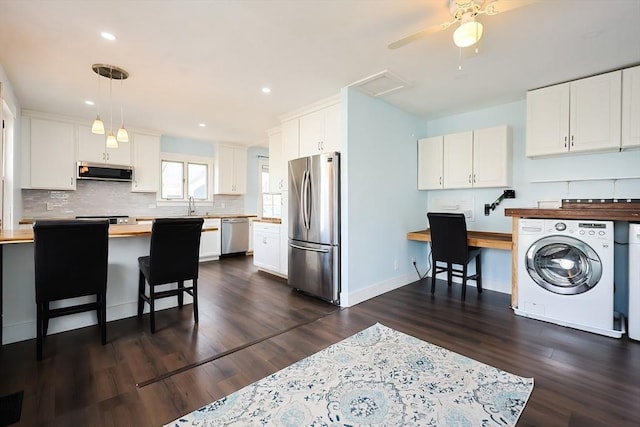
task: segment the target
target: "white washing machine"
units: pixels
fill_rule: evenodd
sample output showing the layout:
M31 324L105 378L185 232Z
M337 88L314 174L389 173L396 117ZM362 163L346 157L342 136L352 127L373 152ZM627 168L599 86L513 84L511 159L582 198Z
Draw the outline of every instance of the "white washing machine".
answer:
M612 221L536 219L520 219L518 233L518 307L514 309L516 314L561 325L617 338L622 337L622 332L614 329L614 230Z
M636 223L629 223L629 267L628 290L629 295L628 324L628 332L629 338L636 340L640 340L640 224Z

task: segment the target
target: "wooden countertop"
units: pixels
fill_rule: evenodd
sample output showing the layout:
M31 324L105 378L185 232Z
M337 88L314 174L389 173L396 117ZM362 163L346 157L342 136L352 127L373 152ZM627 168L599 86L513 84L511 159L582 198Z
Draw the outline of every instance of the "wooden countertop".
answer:
M236 218L254 218L258 216L252 214L219 214L215 215L211 215L193 215L190 217L209 219ZM165 218L188 217L185 215L158 215L154 216L132 216L128 217L137 221L148 221L153 220L157 218ZM39 219L44 220L64 220L75 219L75 217L54 217L50 218L23 218L18 222L23 225L27 224L31 224Z
M565 208L549 209L527 208L508 208L504 210L506 216L525 218L556 219L575 219L606 220L629 221L640 221L640 210L628 209L583 208L573 208L569 209Z
M475 247L508 250L512 250L512 235L509 233L489 232L479 231L468 231L467 234L469 246ZM426 229L407 233L407 239L417 241L430 242L431 240L430 230Z
M257 218L252 221L256 222L269 223L277 224L281 224L281 219L279 218L268 218L262 217L264 218Z
M150 235L152 226L149 224L141 225L109 225L109 237L124 237L145 236ZM32 229L17 229L15 230L4 230L0 231L0 244L20 243L27 242L33 242L33 233ZM215 231L219 229L216 227L203 227L203 231Z

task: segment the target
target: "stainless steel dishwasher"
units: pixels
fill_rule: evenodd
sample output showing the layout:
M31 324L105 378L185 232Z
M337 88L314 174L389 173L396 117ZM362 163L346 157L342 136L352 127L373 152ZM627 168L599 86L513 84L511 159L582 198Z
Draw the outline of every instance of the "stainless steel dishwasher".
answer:
M223 255L241 253L245 253L248 251L249 239L249 222L248 218L223 218L221 221L221 254Z

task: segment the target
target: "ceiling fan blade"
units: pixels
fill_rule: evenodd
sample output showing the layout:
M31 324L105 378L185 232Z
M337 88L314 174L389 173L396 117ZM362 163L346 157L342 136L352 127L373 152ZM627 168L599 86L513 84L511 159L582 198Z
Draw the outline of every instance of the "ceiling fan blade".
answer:
M430 34L449 28L454 21L450 22L445 22L425 29L396 41L388 45L388 49L396 49L406 45L422 38Z
M540 2L540 0L494 0L488 2L486 6L482 8L479 12L479 14L495 15L496 14L505 12L510 10L519 8Z

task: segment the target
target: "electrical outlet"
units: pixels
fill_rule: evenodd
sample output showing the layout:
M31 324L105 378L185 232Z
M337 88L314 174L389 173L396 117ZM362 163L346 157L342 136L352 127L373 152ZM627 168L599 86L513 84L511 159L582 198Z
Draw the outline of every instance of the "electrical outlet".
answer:
M54 207L52 202L46 202L46 210L49 211L53 210Z
M394 260L393 267L396 272L399 268L399 264L398 260Z
M223 210L224 209L226 205L224 204L226 203L221 203L220 206Z

